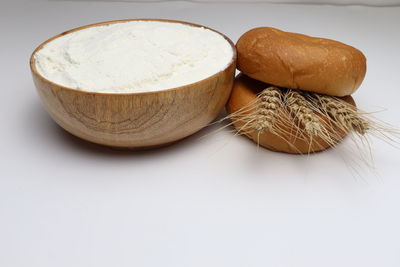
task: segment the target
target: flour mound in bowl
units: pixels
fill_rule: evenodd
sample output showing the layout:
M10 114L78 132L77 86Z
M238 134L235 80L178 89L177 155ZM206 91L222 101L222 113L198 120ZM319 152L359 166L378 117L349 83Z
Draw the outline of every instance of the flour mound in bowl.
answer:
M135 93L164 90L197 82L225 69L232 60L234 52L229 42L221 35L209 29L178 23L155 21L129 21L91 27L69 33L52 40L34 54L37 71L45 78L57 84L74 89L86 91L112 93Z

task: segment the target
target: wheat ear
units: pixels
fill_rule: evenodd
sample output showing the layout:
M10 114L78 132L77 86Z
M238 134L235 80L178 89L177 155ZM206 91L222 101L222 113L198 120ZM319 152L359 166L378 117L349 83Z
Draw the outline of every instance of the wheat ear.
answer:
M285 96L285 103L287 108L292 116L297 119L299 123L303 125L306 132L309 136L320 136L323 131L322 128L323 123L322 123L320 118L314 112L310 107L310 103L298 92L293 90L289 90Z
M335 125L345 130L352 130L360 134L360 135L364 135L370 128L370 124L368 120L364 119L359 112L357 112L356 108L346 102L335 97L317 94L313 94L313 97L317 99L323 112L326 112L333 121Z
M267 130L273 133L276 132L275 125L277 117L281 110L283 105L282 96L281 90L275 87L268 87L261 92L258 97L258 106L254 113L254 120L251 125L251 128L261 133Z

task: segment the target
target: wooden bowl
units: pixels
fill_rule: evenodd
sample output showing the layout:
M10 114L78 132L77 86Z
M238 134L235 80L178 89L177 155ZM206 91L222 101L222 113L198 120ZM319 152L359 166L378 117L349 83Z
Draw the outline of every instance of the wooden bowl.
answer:
M165 145L186 137L198 131L210 123L219 113L224 106L228 99L232 88L236 63L236 52L235 47L231 40L222 34L212 29L203 26L180 21L156 19L130 19L104 22L80 27L67 31L49 39L36 48L29 60L34 82L43 105L52 118L64 129L74 135L88 141L103 145L122 148L145 148ZM166 90L140 93L102 93L81 91L56 84L48 80L38 73L35 63L34 54L49 42L63 35L90 27L123 22L136 20L143 20L162 21L186 24L197 27L203 27L214 31L220 34L230 43L234 53L231 61L225 69L203 80L187 85Z

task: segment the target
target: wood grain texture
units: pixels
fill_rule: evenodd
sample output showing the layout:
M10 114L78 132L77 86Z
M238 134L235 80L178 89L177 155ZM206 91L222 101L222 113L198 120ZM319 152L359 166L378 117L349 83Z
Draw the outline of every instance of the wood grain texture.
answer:
M41 44L33 53L30 60L30 65L34 83L43 105L52 118L64 129L76 136L94 143L120 148L146 148L165 145L177 141L190 135L203 128L217 116L228 100L232 88L236 62L236 51L233 44L227 37L223 36L231 45L235 55L226 69L198 82L184 86L162 91L139 93L127 93L121 94L89 92L76 90L58 85L46 79L37 72L35 65L34 54L50 41L63 35L75 31L94 26L127 21L131 21L134 19L98 23L70 30L54 37ZM152 19L154 20L188 24L199 28L204 26L177 21Z

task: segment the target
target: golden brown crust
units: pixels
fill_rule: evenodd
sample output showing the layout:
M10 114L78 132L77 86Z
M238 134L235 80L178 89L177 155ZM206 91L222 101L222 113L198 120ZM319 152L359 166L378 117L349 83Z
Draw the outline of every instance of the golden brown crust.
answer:
M255 79L277 86L315 92L335 96L343 96L352 94L361 84L364 78L366 70L366 59L362 52L355 48L337 41L322 38L318 38L296 33L285 32L277 29L266 27L259 27L251 30L242 35L236 44L238 56L237 68L245 74Z
M331 147L331 145L319 137L313 137L312 142L308 139L300 138L298 134L292 134L297 131L295 125L289 125L282 121L289 121L292 119L285 117L279 117L280 121L277 122L288 134L279 135L266 131L260 134L255 130L246 133L246 136L260 145L270 150L295 154L304 154L321 151ZM236 77L231 95L226 106L227 112L231 114L240 110L247 106L256 99L258 93L269 86L269 85L250 78L242 74L241 74ZM342 139L347 133L335 127L330 129L335 133L331 136L336 136L336 140L332 140L335 144ZM245 122L240 120L233 119L233 122L236 129L241 129ZM351 96L348 96L341 98L350 104L355 105L354 101ZM319 114L322 120L328 121L323 117ZM240 116L247 116L243 112ZM305 132L301 135L308 136Z

